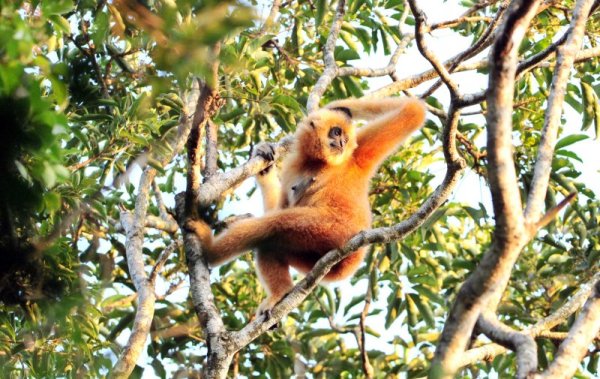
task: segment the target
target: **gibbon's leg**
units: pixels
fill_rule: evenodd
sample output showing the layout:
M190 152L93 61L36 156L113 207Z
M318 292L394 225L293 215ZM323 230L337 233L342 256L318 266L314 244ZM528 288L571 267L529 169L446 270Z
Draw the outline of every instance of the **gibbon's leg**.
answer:
M289 271L289 265L285 257L285 254L281 254L271 251L260 249L256 255L255 263L257 268L259 278L267 294L267 296L257 310L258 315L270 309L293 288L294 284Z
M272 211L261 217L242 220L233 224L227 229L213 238L208 225L199 221L188 222L188 228L195 232L201 240L209 263L213 266L219 265L250 249L259 247L269 250L282 250L288 253L311 251L326 251L342 245L345 241L346 231L342 229L336 216L327 210L313 207L295 207Z
M261 192L263 201L263 208L265 212L278 208L281 201L281 185L275 163L258 173L255 177ZM273 161L275 158L275 151L272 145L268 143L260 143L254 147L251 156L259 156L268 161Z
M357 131L357 140L358 146L354 152L354 156L358 165L366 170L371 171L377 168L385 159L389 155L394 152L405 139L413 132L422 126L425 118L425 109L423 104L420 100L409 98L403 98L392 102L390 98L385 103L387 108L391 104L395 104L395 108L385 113Z

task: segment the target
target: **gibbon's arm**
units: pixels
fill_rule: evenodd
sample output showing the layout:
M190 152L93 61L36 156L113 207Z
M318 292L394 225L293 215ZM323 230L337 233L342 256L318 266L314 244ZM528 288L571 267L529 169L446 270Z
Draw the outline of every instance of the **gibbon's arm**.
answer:
M353 117L373 120L357 131L357 140L358 146L353 154L358 165L366 170L374 170L384 161L387 156L394 152L405 139L413 132L422 126L425 118L425 108L421 100L410 98L388 98L384 99L350 99L338 101L328 104L326 108L335 108L340 107L349 109Z
M371 98L364 98L356 99L352 98L334 101L326 105L327 109L336 108L346 108L350 111L352 119L371 120L389 112L396 110L402 106L409 98L390 97L381 99Z
M281 185L276 165L273 162L272 165L258 173L255 177L261 192L263 201L263 208L265 212L279 208L281 203ZM272 144L264 142L256 145L251 154L252 157L259 156L268 161L274 161L275 157L275 151Z
M262 195L264 212L270 211L279 208L281 203L281 185L277 169L273 164L266 173L258 173L255 177Z

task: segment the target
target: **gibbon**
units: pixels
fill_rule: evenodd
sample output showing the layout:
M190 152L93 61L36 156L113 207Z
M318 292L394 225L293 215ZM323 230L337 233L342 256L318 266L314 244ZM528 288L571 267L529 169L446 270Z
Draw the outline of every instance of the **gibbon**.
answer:
M379 165L414 131L423 125L426 109L421 101L409 98L386 98L382 99L349 99L332 102L325 107L310 114L298 125L291 150L283 161L279 180L274 164L257 175L266 211L262 217L241 220L214 237L208 225L201 221L190 221L187 225L200 239L209 264L216 267L251 249L256 249L256 264L259 277L268 295L259 308L258 313L267 312L293 287L290 266L304 273L310 271L318 259L330 250L342 247L352 236L371 226L371 211L368 196L370 179L375 173ZM360 248L332 268L324 280L333 281L346 278L354 273L363 259L366 248ZM272 161L275 153L268 144L262 144L254 153ZM353 118L368 120L368 124L357 130L352 122Z

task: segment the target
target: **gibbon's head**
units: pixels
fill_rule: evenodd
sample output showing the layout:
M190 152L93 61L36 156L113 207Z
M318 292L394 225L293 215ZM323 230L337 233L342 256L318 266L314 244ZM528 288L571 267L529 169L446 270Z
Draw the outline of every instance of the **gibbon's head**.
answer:
M308 115L299 126L296 139L299 149L303 156L332 165L338 165L346 161L350 157L357 146L355 128L352 123L351 114L347 108L337 108L327 109L323 108Z

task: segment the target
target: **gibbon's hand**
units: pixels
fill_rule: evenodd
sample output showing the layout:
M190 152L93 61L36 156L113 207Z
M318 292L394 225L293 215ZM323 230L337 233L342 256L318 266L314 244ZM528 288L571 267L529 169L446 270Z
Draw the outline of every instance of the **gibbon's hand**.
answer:
M262 142L253 147L250 156L252 158L258 156L262 158L266 161L272 163L268 167L259 172L259 175L264 175L268 173L271 169L276 158L276 152L273 144L268 142Z

